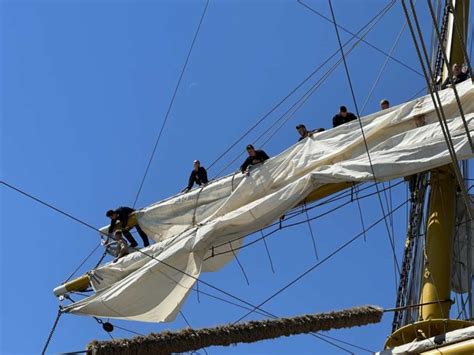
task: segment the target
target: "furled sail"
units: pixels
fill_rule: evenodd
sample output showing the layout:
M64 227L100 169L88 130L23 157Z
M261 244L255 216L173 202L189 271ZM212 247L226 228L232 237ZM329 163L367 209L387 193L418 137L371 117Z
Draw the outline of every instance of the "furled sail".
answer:
M384 181L407 176L448 164L451 160L430 95L362 118L366 142L369 148L371 164L368 157L364 140L358 121L353 121L339 127L316 134L296 144L259 166L253 168L249 177L237 172L186 194L182 194L140 210L137 215L139 226L158 243L89 272L91 283L96 293L65 308L69 313L154 322L173 320L201 272L218 270L233 258L231 253L206 259L210 255L212 246L221 245L212 251L217 254L238 246L233 240L252 233L272 223L290 209L296 206L318 188L332 183L374 181ZM458 160L470 159L473 155L452 89L439 92ZM470 80L457 86L470 132L474 132L474 88Z

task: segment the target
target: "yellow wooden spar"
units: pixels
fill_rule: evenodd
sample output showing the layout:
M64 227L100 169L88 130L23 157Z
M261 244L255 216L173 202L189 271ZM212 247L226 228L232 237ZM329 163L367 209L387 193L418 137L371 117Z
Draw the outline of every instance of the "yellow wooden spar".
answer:
M60 296L65 294L69 292L79 292L87 290L89 288L90 282L89 276L87 274L80 277L59 286L54 289L53 292L56 296Z

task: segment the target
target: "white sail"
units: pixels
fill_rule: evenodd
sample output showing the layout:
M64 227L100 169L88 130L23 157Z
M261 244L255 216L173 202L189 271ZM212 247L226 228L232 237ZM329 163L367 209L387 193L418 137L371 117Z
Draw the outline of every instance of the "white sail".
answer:
M137 252L122 258L116 264L109 263L91 272L91 281L96 294L65 308L66 312L112 318L156 322L173 320L201 272L217 270L231 260L232 253L204 260L210 254L212 245L225 244L213 251L218 253L231 248L228 242L256 231L272 223L290 209L296 206L317 188L332 183L373 181L372 168L378 182L411 175L450 163L451 160L430 95L365 117L361 120L369 149L372 166L369 161L358 120L317 134L296 144L252 170L250 176L235 174L188 193L179 195L141 210L138 214L138 223L157 243L143 250L145 254ZM452 89L440 92L454 147L460 161L474 156L469 145L466 133ZM457 86L470 132L474 132L474 88L470 80Z

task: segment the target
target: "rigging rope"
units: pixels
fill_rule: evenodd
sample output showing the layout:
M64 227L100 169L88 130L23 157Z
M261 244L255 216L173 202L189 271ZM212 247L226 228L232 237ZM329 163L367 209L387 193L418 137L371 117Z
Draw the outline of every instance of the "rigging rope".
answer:
M255 139L253 143L255 145L261 139L282 120L283 121L269 136L261 145L262 147L266 145L294 115L322 85L342 62L342 57L328 69L315 84L314 84L286 111L266 130ZM379 13L357 32L358 34L365 30L367 31L361 36L357 40L346 53L346 57L361 43L362 39L366 37L379 22L390 9L390 6ZM215 176L219 176L222 173L245 153L241 152L229 163L220 170ZM337 50L318 68L320 68L324 65L337 54L340 52ZM355 35L344 43L343 47L350 43L357 36Z
M71 219L97 232L101 233L100 230L93 226L83 221L60 209L55 207L48 203L38 198L37 198L30 194L6 182L7 181L0 180L0 183L9 188L45 206Z
M416 195L411 202L410 213L404 253L402 264L402 271L400 275L400 280L397 294L396 307L401 308L408 303L409 291L408 285L410 280L414 283L413 276L410 279L410 271L415 269L414 264L412 268L412 265L415 261L413 253L413 249L416 249L419 242L420 230L422 223L425 206L425 195L428 184L427 174L420 174L417 177ZM397 310L394 315L394 318L392 324L392 333L405 323L403 322L404 313Z
M247 307L236 304L218 297L212 295L202 291L200 291L200 293L218 299L227 303L232 304L241 308L248 309ZM150 258L157 260L157 259L152 256L149 255ZM199 282L200 281L204 283L204 284L208 284L207 283L200 280L196 280ZM268 312L264 311L267 313L261 313L264 315L268 315ZM369 186L365 188L363 189L366 189L371 187L373 186ZM179 270L178 271L185 273L183 271ZM194 288L191 290L196 291ZM146 253L142 252L142 253L146 255ZM253 311L255 311L255 308L253 308ZM164 264L166 265L167 264L163 262L163 264ZM394 186L396 186L395 184ZM174 269L176 269L175 267ZM252 307L254 307L253 305Z
M69 281L76 273L87 261L96 251L102 244L103 243L99 243L83 260L76 268L66 279L63 283L63 284ZM103 260L101 259L98 264Z
M443 56L450 78L452 78L454 75L451 65L452 64L447 57L446 50L442 41L443 37L439 31L438 27L438 23L436 19L435 14L431 2L428 0L428 4L434 25L436 35L438 39L441 48L441 52ZM468 139L472 151L474 152L474 145L470 133L469 129L458 93L455 83L452 87L454 94L464 126ZM462 44L463 42L462 37L460 40ZM464 46L462 45L463 49L465 50ZM468 60L467 56L465 60Z
M463 181L462 175L459 169L457 156L452 141L441 100L437 89L431 86L431 82L436 82L431 69L429 57L427 52L422 33L417 17L415 8L411 0L410 3L414 20L427 65L426 69L423 59L416 37L415 31L411 23L408 10L406 6L405 0L402 0L402 6L407 20L418 57L421 66L425 77L439 122L442 129L443 135L446 141L452 162L452 166L466 206L466 209L471 219L473 218L470 205L470 200Z
M161 263L166 266L187 276L197 281L202 283L207 286L218 291L251 307L252 307L252 311L249 314L259 309L267 316L276 317L269 312L262 309L258 306L254 306L254 305L238 297L233 295L226 291L198 278L184 271L177 268L162 260L160 260L153 256L139 249L135 250L152 259ZM365 232L362 232L357 236L350 241L346 243L335 251L325 258L314 267L309 271L311 271L329 259L354 241L361 235ZM367 229L368 231L384 219L381 219L372 225ZM403 204L398 207L391 212L393 213L404 205Z
M231 249L233 255L241 270L246 281L247 285L250 285L249 280L245 271L242 264L241 263L238 258L232 245L232 242L229 242L229 245Z
M4 181L0 181L0 183L9 188L47 207L73 220L78 223L83 225L95 231L100 233L102 236L102 232L97 228L93 226L88 223L83 221L60 209L32 195ZM85 258L79 265L68 277L64 282L64 283L70 280L74 275L85 263L96 251L101 245L101 243L99 243ZM98 266L105 256L104 254L95 268Z
M282 229L288 228L302 224L306 223L313 220L323 217L335 211L348 205L357 200L361 200L363 199L377 194L377 191L369 194L354 198L349 201L345 202L322 213L314 217L298 222L280 227L279 222L276 222L260 230L260 232L271 227L279 226L276 230L274 230L258 239L251 242L236 249L239 250L249 245L254 244L260 240L269 236ZM340 198L334 200L328 200L315 205L306 209L308 211L326 204L332 202L339 200ZM303 210L285 218L285 220L289 220L294 218L298 216L303 213ZM219 253L215 253L206 259L206 260L212 257L228 253L230 253L230 251ZM224 246L229 242L225 242L211 247L212 248L218 248ZM233 242L240 240L247 236L243 236L230 240ZM396 184L389 187L391 189L403 183L403 180ZM364 188L364 190L371 187L371 186ZM342 196L342 198L348 197L349 196Z
M60 307L58 310L58 312L56 318L54 322L51 330L47 338L46 342L44 346L41 354L44 355L46 352L51 340L53 336L57 326L60 318L62 314L62 311Z
M407 24L406 20L405 22L402 26L397 36L395 41L386 57L386 58L383 64L380 69L375 81L374 82L363 104L361 109L361 113L363 113L372 95L382 76L383 72L384 72L390 58L390 55L393 53L397 46L405 29L407 25Z
M380 205L383 215L385 215L385 211L380 193L377 182L374 168L372 162L369 149L362 122L360 118L360 114L357 103L349 71L341 41L334 12L332 4L332 0L328 0L335 29L336 34L338 41L341 53L344 63L345 71L350 89L352 97L353 102L355 107L362 136L366 150L369 164L371 168L372 174L376 189L378 193L377 195L379 200ZM397 259L395 247L394 236L390 232L389 226L386 219L384 219L385 224L392 251L395 266L400 274L400 267ZM395 278L395 284L397 284L397 280Z
M306 219L310 234L314 251L316 259L317 260L319 260L319 258L317 250L315 238L309 218L308 209L307 211L306 201L303 206L304 211L306 216Z
M320 261L312 266L297 277L274 293L256 306L250 311L241 317L236 321L232 323L235 324L239 322L255 311L257 309L261 309L261 307L293 285L324 263L332 258L347 247L364 235L364 233L370 230L384 220L385 220L386 216L383 216L375 222L370 225L366 230L359 233L355 236L343 244ZM394 213L407 204L408 200L395 207L391 213Z
M269 259L270 266L273 274L275 274L275 271L271 255L269 251L268 245L267 244L266 239L263 233L263 231L260 231L265 248L267 255Z
M382 49L376 46L364 39L359 37L341 25L337 24L337 27L349 34L359 39L366 44L380 53L384 55L389 59L391 59L401 65L407 69L420 76L424 75L418 71L402 61L392 56L392 50L388 53ZM320 12L311 7L300 0L297 0L298 3L317 15L329 22L335 24L332 20Z
M183 77L186 69L193 49L197 38L209 4L209 0L206 0L206 4L201 17L189 50L179 78L173 94L172 98L170 102L157 138L154 147L144 174L142 179L138 190L133 204L133 208L134 208L141 192L144 183L147 175L155 153L167 121L170 113Z
M335 51L333 54L320 65L302 81L294 88L282 99L274 106L254 124L248 129L234 142L209 165L208 164L208 169L212 168L216 163L230 151L241 141L254 129L258 126L271 114L279 107L292 95L308 81L312 77L330 60L337 55L339 51ZM365 25L355 34L359 33L367 27L379 17L384 15L390 9L394 6L395 2L391 0ZM350 42L355 37L354 35L351 39L346 42L346 44Z
M259 241L276 233L284 229L289 228L307 223L310 221L315 220L335 211L347 205L354 201L350 201L350 202L342 204L333 208L328 211L314 217L297 222L290 224L286 225L271 231L268 233L252 241L242 245L233 250L240 250L255 244ZM223 252L215 253L203 260L205 261L213 257L222 255L230 253L232 251L228 250ZM366 233L367 229L363 228L364 237L364 241L366 238ZM239 237L231 241L237 241L246 237ZM212 247L216 248L227 244L225 243ZM298 215L293 216L289 218L297 217ZM371 194L375 195L376 193Z

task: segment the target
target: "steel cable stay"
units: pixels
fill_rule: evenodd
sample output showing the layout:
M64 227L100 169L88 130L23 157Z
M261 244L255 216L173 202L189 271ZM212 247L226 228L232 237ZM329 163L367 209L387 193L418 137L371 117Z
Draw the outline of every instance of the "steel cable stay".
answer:
M273 318L277 318L277 316L271 313L260 308L262 305L255 306L248 302L212 285L205 281L201 280L196 277L165 262L139 249L136 251L150 258L161 263L166 266L185 275L194 279L198 282L220 292L225 294L227 296L237 300L251 307L249 314L254 312L258 310L263 315L268 316ZM383 217L382 217L369 226L366 231L362 231L353 238L338 248L323 259L310 269L310 272L320 265L326 262L348 246L358 239L366 232L370 230L383 221ZM391 213L394 213L406 204L409 201L405 201L394 209ZM238 305L239 307L248 309L248 307ZM307 269L303 276L309 273ZM202 291L198 291L205 295L207 294ZM302 276L295 281L292 284L302 278ZM192 287L191 290L195 290Z
M361 114L363 114L368 103L384 72L386 68L391 55L392 55L396 48L407 25L407 24L406 20L405 22L402 26L397 36L395 41L385 59L369 92L362 106L361 110Z
M346 206L353 201L348 202L337 206L325 212L313 217L305 219L300 221L285 225L279 228L272 230L266 234L263 234L263 231L261 229L262 236L251 241L238 247L233 249L233 251L229 250L221 252L215 252L204 260L205 261L214 257L231 253L232 252L243 249L255 244L261 240L265 239L282 230L305 224L325 216L337 210ZM211 247L213 249L224 246L228 243L224 243ZM364 227L363 229L364 241L366 237L366 233L367 229ZM234 242L246 237L241 237L231 240ZM388 215L392 215L391 210L390 210ZM305 212L304 210L299 213L302 214ZM376 193L371 194L375 195Z
M442 36L438 28L439 25L436 19L434 11L432 6L430 0L428 0L428 4L434 25L435 32L438 39L441 50L450 78L452 78L454 75L451 65L452 63L448 60L446 52L446 48L445 48L442 40ZM455 83L452 87L454 94L464 126L469 143L473 152L474 152L474 145L470 133L469 129L458 93ZM413 9L415 9L411 1L410 1ZM466 60L469 61L467 57L466 56Z
M167 266L192 278L199 282L224 294L241 302L249 305L252 306L252 305L245 301L237 297L232 295L225 291L214 286L187 273L167 263L162 260L160 260L153 256L139 249L137 249L137 251L159 262L160 262L166 266ZM268 316L269 313L265 311L265 312ZM202 291L199 292L204 294ZM379 223L380 221L376 222ZM373 224L372 227L374 226Z
M98 249L102 244L103 243L99 243L82 261L74 270L66 279L63 283L65 283L69 281L77 272L87 261Z
M258 309L266 315L272 317L276 317L276 316L267 311L260 308L260 306L256 306L248 302L237 296L233 295L226 291L194 276L164 261L159 259L152 255L140 249L136 249L136 251L146 256L155 261L159 262L167 267L191 278L198 282L227 296L251 307L253 311ZM316 264L316 266L311 267L311 271L318 267L320 265L326 262L330 259L362 236L364 233L373 228L383 221L383 217L373 223L368 227L366 231L361 232L338 248ZM391 212L394 213L402 207L408 202L404 201ZM308 269L305 273L305 275L308 273ZM187 286L182 285L183 288Z
M283 226L279 228L273 230L252 241L233 249L235 250L233 251L243 249L247 247L257 243L257 242L270 236L284 229L287 229L296 226L301 225L320 218L348 205L349 204L342 204L335 207L328 211L314 217L309 218L304 220ZM210 259L213 257L230 253L232 251L222 251L224 252L215 253L204 260ZM226 245L224 244L217 246L212 247L215 248ZM364 228L363 231L368 230ZM236 239L232 241L239 240ZM239 238L243 239L244 237ZM364 232L364 236L366 235Z
M264 146L278 133L293 116L309 99L321 86L330 76L337 68L343 61L341 57L336 63L331 66L321 79L312 86L303 96L280 117L277 122L284 118L285 118L283 122L277 127L261 145ZM361 41L359 40L345 53L349 54L359 45ZM376 22L369 30L373 29L378 22ZM368 35L371 31L367 31L364 36ZM379 20L383 18L380 16ZM272 126L269 128L273 128L273 124ZM264 132L265 135L268 132ZM262 138L260 136L258 139Z
M331 259L347 247L364 235L368 231L372 229L376 226L381 222L385 220L386 216L385 215L376 221L369 225L366 230L361 232L357 234L352 238L347 241L330 253L325 257L302 273L277 291L258 304L259 305L254 306L252 310L248 312L233 323L234 324L238 323L252 313L257 309L261 309L261 307L276 297L296 283L307 275L326 262ZM409 200L403 202L393 209L392 214L399 210L409 202Z
M77 222L78 223L83 225L93 230L102 234L99 229L84 221L48 203L43 200L32 195L24 191L19 188L12 185L3 180L0 180L0 184L2 184L7 187L33 200L69 218Z
M24 195L58 212L65 214L65 213L57 208L25 192L16 188L13 189L18 192ZM322 205L336 200L344 197L342 192L332 198L328 199L326 202L320 203L312 207L306 209L309 210ZM67 214L66 215L77 222L87 226L99 232L99 230L82 221L77 218L71 215ZM77 271L93 253L98 248L96 247L91 254L89 254L86 258L73 273L72 275L74 275ZM96 268L100 263L105 256L104 254L94 268ZM363 188L364 190L373 187L370 185ZM12 187L12 185L6 184L7 187ZM69 276L69 280L72 277L72 276ZM400 181L397 185L401 183ZM369 195L363 197L371 196ZM292 217L290 216L288 219Z
M238 158L234 159L231 163L232 163ZM226 166L224 169L225 169L228 167ZM265 144L268 140L264 143ZM272 137L271 135L270 139ZM354 48L354 47L353 46L353 48ZM310 88L310 90L311 90L311 89ZM300 107L301 107L301 106L300 105ZM291 108L290 107L290 109L291 109ZM288 111L287 110L287 112L288 112ZM286 114L286 113L285 112L285 114ZM281 126L280 127L281 129ZM260 138L260 137L259 136L259 138ZM395 258L396 260L396 257ZM397 264L398 266L398 263Z
M415 31L411 22L408 10L406 6L405 0L402 0L402 6L407 20L418 57L421 66L427 83L434 106L442 131L444 137L446 141L452 162L452 166L466 206L466 210L472 220L473 216L470 205L470 200L466 188L464 184L462 175L459 169L457 156L453 144L449 129L439 95L438 91L430 85L436 81L432 72L429 58L423 38L421 30L412 0L410 3L416 28L425 59L427 64L425 69L425 65L422 54L420 50Z
M360 200L358 197L358 191L357 186L354 187L356 199L359 216L359 217L361 224L363 230L365 230L365 225L362 210L360 202ZM364 240L365 242L367 237L364 233Z
M263 148L275 135L293 116L307 101L316 91L330 76L342 61L342 57L328 69L315 84L314 84L287 110L273 123L253 141L254 145L267 134L270 136L261 144ZM390 9L389 7L384 9L359 30L359 31L343 44L343 48L356 38L358 39L347 52L346 56L361 43L362 39L366 37ZM305 80L309 79L311 77L340 52L337 50L329 57L308 77ZM241 152L215 175L219 176L242 156L244 152ZM282 119L283 121L270 135L269 133ZM363 30L367 31L359 37L355 35L361 34ZM251 132L248 130L247 134ZM278 105L282 103L281 101Z
M89 227L92 228L93 228L98 231L98 230L93 227L82 222L74 217L59 210L58 211L55 207L46 204L48 208L49 207L52 208L65 215L71 218L72 218L78 222L84 224ZM83 263L79 265L79 267L75 270L73 274L81 267L82 267L86 260L97 250L100 245L99 243L99 246L96 247L91 254L89 254L83 262ZM58 317L55 323L54 328L55 328L59 319L59 314ZM136 202L141 189L141 186L136 198L135 201ZM396 209L392 211L390 211L389 215L391 216L393 212L395 212ZM164 125L166 122L166 118L164 124L163 122L162 131L164 126ZM39 203L45 204L45 203L38 200ZM3 184L7 186L8 186L7 184L2 181ZM307 213L307 209L305 208L304 212ZM382 211L385 215L385 212L382 207ZM336 22L334 20L334 24L337 26ZM375 186L377 187L377 182L375 182ZM24 194L24 193L18 190L17 191L18 191ZM155 150L157 145L157 143L155 146ZM379 194L379 191L377 191L377 194ZM28 196L28 197L29 197L36 199L30 196ZM143 185L143 183L144 179L142 182L142 186ZM207 8L207 3L206 5L206 10ZM374 181L375 179L375 174L374 176ZM231 251L234 252L234 249ZM160 131L160 135L161 137L161 133ZM369 155L369 159L370 161L370 157ZM12 188L14 189L16 190L16 188ZM386 224L386 221L384 218L385 222ZM364 230L365 232L365 228L363 228ZM49 338L48 342L49 344L49 340L50 340ZM369 154L368 150L367 153ZM358 198L357 201L359 201ZM69 276L72 277L72 276L73 275ZM201 21L202 23L202 18ZM341 50L342 52L342 47ZM344 53L343 56L344 58ZM360 120L360 115L359 118ZM153 151L153 153L152 156L154 153ZM373 166L372 169L373 171ZM10 185L9 187L11 187ZM383 217L385 218L385 216ZM307 222L306 220L305 222ZM204 12L205 14L205 11ZM204 17L204 14L203 15ZM181 81L181 78L180 79ZM362 127L361 128L362 130ZM159 141L159 138L158 139ZM148 168L147 169L148 171ZM145 174L146 176L146 173ZM380 199L380 196L379 197ZM199 280L198 281L199 283ZM184 316L183 317L184 319ZM52 334L51 335L52 337Z
M0 183L9 188L25 196L58 213L63 215L76 222L84 226L97 232L101 235L103 234L99 229L84 221L50 204L41 199L36 197L29 193L2 180ZM101 246L100 242L82 261L76 269L70 275L64 282L66 282L71 279L74 275L89 259L97 250ZM95 268L98 266L96 264Z
M161 127L153 148L149 161L146 168L134 201L133 206L134 208L142 190L144 183L157 148L161 137L170 114L172 108L179 88L183 77L187 67L190 57L200 30L202 24L208 8L209 0L206 0L206 4L203 11L189 50L174 91L171 99Z
M271 235L279 230L287 228L306 223L320 218L330 214L334 212L339 209L349 205L355 201L364 199L373 196L377 194L377 192L373 192L368 194L357 197L336 206L314 217L308 218L302 221L291 224L284 225L280 226L280 222L276 222L255 232L262 232L267 229L278 226L278 228L272 231ZM333 201L325 202L316 204L312 206L296 212L293 215L285 217L286 222L287 221L297 217L311 210L326 204ZM225 246L229 243L228 242L218 244L214 245L209 249L213 249ZM245 238L248 236L243 236L236 238L232 239L231 242L235 242ZM395 184L388 188L392 189L398 186L403 183L403 180ZM269 236L269 234L266 234L251 243L254 243ZM214 253L213 257L220 254ZM344 197L350 197L350 194L349 194Z
M207 293L203 291L199 291L203 294L211 297L234 305L238 307L247 309L247 307L233 303L231 302ZM402 206L400 206L395 209L391 212L393 213L397 210L396 209L400 208ZM470 220L467 220L460 224L466 223L470 222ZM203 284L209 284L200 280L196 280L199 282L203 282ZM57 324L58 319L59 321L59 316L55 323L55 327ZM252 312L255 312L256 308L252 308ZM123 329L124 330L125 330L130 332L134 332L124 328ZM268 312L264 313L261 314L263 315L268 315ZM156 260L158 260L152 256L148 255L150 257ZM376 224L380 223L381 220L380 220L376 222ZM359 235L359 236L363 234L363 232ZM195 291L195 288L191 290ZM372 228L372 226L368 228ZM163 262L165 265L167 264ZM119 327L118 329L122 329ZM48 343L49 345L49 340Z
M366 40L356 36L356 38L361 39L363 43L364 43L377 51L387 57L387 59L390 59L397 63L401 65L412 72L422 77L424 75L418 71L402 61L394 57L392 51L387 52L374 45ZM297 0L298 3L309 10L330 23L333 24L335 23L329 18L300 0ZM338 28L350 35L355 36L355 34L339 24L336 24Z
M380 193L378 186L377 180L373 166L368 145L360 116L360 113L354 91L349 71L341 41L333 8L331 0L328 0L331 13L334 24L335 30L344 64L345 71L347 78L352 97L353 102L355 107L361 132L365 147L368 159L369 164L371 168L373 178L375 185L380 206L383 214L385 215L385 210ZM392 251L393 256L394 266L400 275L400 268L396 254L395 246L394 237L391 233L388 223L386 219L384 219L385 224ZM395 286L397 289L397 280L395 277Z
M53 210L61 214L66 216L74 221L91 229L97 232L101 233L99 229L80 219L40 199L4 181L0 181L4 185L9 188L39 203L44 206ZM313 207L321 206L327 203L335 201L339 199L344 198L344 190L340 193L335 195L329 199L326 200L326 202L320 203ZM81 263L68 278L69 280L87 260L91 257L93 253L97 250L98 245ZM95 270L98 266L105 256L106 255L102 255L102 257L94 268ZM362 190L370 189L372 185L370 185L363 188ZM312 207L308 209L312 209Z
M263 233L263 231L260 231L262 238L263 243L268 257L271 269L273 274L275 274L275 270L272 258L267 244L266 239Z
M42 351L41 353L42 355L46 354L47 349L48 349L50 342L53 336L59 321L62 314L61 308L59 308L58 311L57 315L54 322L51 330L48 336Z
M282 99L275 105L254 124L248 129L222 153L208 165L208 169L212 168L223 157L230 151L251 132L258 126L279 107L300 88L324 66L329 60L333 58L337 55L338 51L336 51L304 79L295 87ZM394 6L395 2L391 0L373 17L356 33L357 35L380 17L384 15ZM356 37L354 35L351 39L346 42L346 44Z

